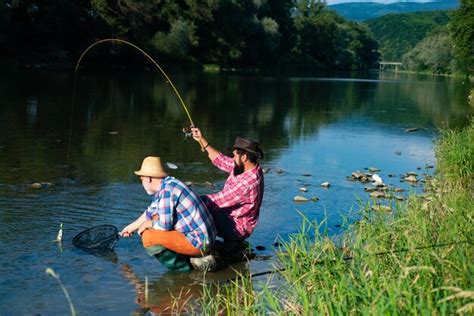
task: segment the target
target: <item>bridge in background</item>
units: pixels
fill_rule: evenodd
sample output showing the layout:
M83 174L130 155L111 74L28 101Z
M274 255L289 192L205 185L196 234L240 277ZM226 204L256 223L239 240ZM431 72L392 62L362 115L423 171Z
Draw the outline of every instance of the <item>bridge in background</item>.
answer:
M395 72L398 72L399 68L403 64L400 62L394 62L380 61L379 64L379 68L380 70L389 69L395 68Z

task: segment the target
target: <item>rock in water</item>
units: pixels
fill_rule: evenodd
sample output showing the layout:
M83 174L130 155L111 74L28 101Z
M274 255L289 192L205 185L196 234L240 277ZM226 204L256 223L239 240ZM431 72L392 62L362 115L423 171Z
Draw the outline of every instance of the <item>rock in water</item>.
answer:
M414 128L409 128L405 129L405 132L414 132L420 129L417 127L412 127Z
M303 196L300 196L298 195L294 197L293 201L296 202L308 202L309 200L309 199Z
M385 198L386 196L384 192L376 191L373 192L369 195L373 198Z
M42 184L40 183L34 183L30 185L30 188L37 189L41 188L42 186Z
M328 188L330 187L330 183L328 182L323 182L322 184L321 182L321 187Z
M299 191L304 192L308 192L308 189L305 187L301 187L300 186Z

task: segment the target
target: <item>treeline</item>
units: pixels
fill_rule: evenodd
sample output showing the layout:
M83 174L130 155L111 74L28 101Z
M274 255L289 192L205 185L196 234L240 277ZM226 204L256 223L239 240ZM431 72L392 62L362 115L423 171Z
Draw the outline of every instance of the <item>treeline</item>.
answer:
M177 63L217 64L222 67L295 68L305 70L327 69L332 70L365 69L373 67L378 61L377 43L370 36L366 26L346 20L328 8L319 0L186 0L182 1L138 0L7 0L0 3L0 33L0 59L17 61L21 64L34 63L73 65L81 51L94 41L105 38L119 38L130 41L162 60ZM109 61L115 59L133 61L132 54L123 48L116 46L95 54L95 58Z
M391 61L401 61L404 68L415 71L442 74L460 73L473 75L474 69L474 2L467 0L461 0L460 8L453 11L444 11L422 12L403 14L391 14L366 22L374 37L379 43L379 48L382 60Z

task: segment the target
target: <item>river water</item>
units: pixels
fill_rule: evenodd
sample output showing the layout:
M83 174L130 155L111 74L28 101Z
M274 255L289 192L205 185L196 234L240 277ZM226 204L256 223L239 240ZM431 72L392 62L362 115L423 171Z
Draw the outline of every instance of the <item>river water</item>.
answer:
M4 74L0 79L0 243L0 315L32 314L61 315L70 313L68 303L57 281L44 272L47 267L57 272L79 314L117 314L144 313L144 282L147 277L149 284L149 302L158 311L166 309L175 297L184 291L198 295L202 281L225 280L235 275L234 269L246 273L260 272L273 267L273 244L279 239L285 240L300 229L303 218L319 222L327 218L327 234L334 235L340 232L344 216L350 222L357 220L360 206L370 200L361 183L348 181L346 177L356 170L367 172L364 168L377 167L385 182L412 192L421 192L421 187L400 183L400 175L408 171L433 174L426 166L435 164L434 141L441 126L465 126L474 109L466 103L470 84L460 79L406 75L390 73L374 73L354 78L287 78L225 74L170 74L189 109L193 120L213 146L224 151L238 134L259 139L266 154L261 166L269 170L265 177L265 193L259 225L250 239L252 247L263 246L265 250L255 251L261 259L236 265L215 273L172 273L144 253L138 237L119 240L114 253L104 256L91 255L73 247L71 241L75 234L86 228L102 224L111 224L121 228L137 217L150 202L133 171L139 169L142 159L148 155L157 155L179 167L172 174L181 180L193 182L192 188L200 194L219 191L227 176L215 169L193 140L185 141L181 129L190 123L177 99L160 75L153 73L96 73L83 71L78 77L73 101L74 74L20 72ZM318 202L294 203L292 198L297 195L320 198ZM65 226L62 245L54 242L60 223ZM330 189L321 188L320 184L329 181ZM405 129L417 127L417 131L408 133ZM300 187L306 187L309 192L299 192Z

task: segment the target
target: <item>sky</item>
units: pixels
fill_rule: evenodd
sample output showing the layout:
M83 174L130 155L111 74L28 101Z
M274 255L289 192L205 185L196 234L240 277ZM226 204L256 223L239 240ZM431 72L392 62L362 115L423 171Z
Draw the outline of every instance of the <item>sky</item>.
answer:
M341 3L356 2L374 2L388 4L388 3L401 2L420 2L418 3L427 2L432 2L435 0L326 0L326 3L329 5L337 4Z

